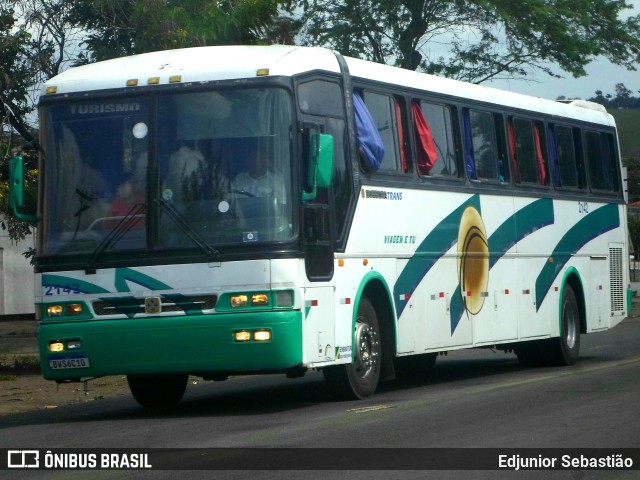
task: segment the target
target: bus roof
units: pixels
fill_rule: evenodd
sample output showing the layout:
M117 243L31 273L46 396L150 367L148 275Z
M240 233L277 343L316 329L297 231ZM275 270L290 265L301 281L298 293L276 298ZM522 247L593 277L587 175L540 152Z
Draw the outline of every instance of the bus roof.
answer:
M272 46L218 46L189 48L154 52L119 58L72 68L47 81L43 90L43 95L50 92L61 93L83 92L127 87L129 81L136 80L138 87L153 84L186 83L253 78L264 74L289 76L310 71L319 70L340 73L340 68L335 52L324 47ZM350 74L354 77L371 80L473 100L601 124L614 125L613 117L603 109L594 108L584 101L567 104L445 78L353 58L345 57Z
M346 57L351 76L367 79L375 79L414 89L423 90L440 94L515 108L568 118L613 126L615 122L612 116L605 111L604 107L594 108L592 102L580 101L574 101L569 104L525 95L482 85L478 85L437 76L417 72L381 64Z
M156 84L204 82L209 81L252 78L258 76L258 70L268 69L268 75L283 75L288 76L307 71L320 69L335 72L340 71L335 54L330 50L322 48L286 46L212 46L160 51L113 59L72 68L46 82L44 89L55 86L57 93L67 93L127 87L128 80L137 79L139 87L150 84L150 79L157 79Z

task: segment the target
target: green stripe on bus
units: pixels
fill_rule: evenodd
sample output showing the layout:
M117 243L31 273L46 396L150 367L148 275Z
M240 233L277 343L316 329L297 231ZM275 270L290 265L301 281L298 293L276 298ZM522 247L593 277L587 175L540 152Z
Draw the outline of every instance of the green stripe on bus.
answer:
M65 292L92 294L103 294L112 292L95 284L74 278L59 275L43 274L42 279L42 284L45 289L58 289ZM171 290L172 287L150 276L129 268L117 268L115 272L114 285L115 291L123 293L131 291L127 282L135 283L151 290ZM179 293L163 293L162 296L181 308L187 314L202 314L202 309L189 297ZM131 297L104 297L99 299L108 302L120 310L118 313L122 313L131 318L136 314L136 309L130 308Z
M552 199L539 199L529 204L516 212L501 224L488 239L488 243L490 251L489 266L490 270L508 250L532 233L546 226L554 224L555 219ZM450 309L451 335L453 335L464 312L464 308L460 285L457 285L451 300Z
M567 231L555 247L536 280L536 309L539 309L557 276L564 266L575 253L590 241L604 233L619 227L620 221L617 204L608 204L588 214Z

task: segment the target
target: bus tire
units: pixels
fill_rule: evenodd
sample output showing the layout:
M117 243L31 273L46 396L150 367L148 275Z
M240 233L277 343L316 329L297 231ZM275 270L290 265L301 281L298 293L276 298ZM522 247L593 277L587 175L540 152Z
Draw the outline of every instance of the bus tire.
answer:
M181 400L186 389L188 378L188 374L145 374L143 375L127 375L127 379L131 393L137 402L142 406L146 408L166 408L174 406Z
M363 399L372 395L377 388L380 375L382 349L379 326L376 312L372 304L367 298L363 297L359 304L354 333L353 348L353 362L349 364L326 368L323 371L325 379L335 396L346 399Z
M547 357L550 365L561 366L566 366L575 364L579 358L580 340L580 314L575 294L571 285L567 283L564 287L561 308L561 329L559 337L547 340Z

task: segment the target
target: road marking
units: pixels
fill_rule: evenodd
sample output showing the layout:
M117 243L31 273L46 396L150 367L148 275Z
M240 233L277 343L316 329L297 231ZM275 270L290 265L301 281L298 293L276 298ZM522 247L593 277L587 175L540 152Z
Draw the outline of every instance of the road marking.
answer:
M371 406L352 409L345 410L348 412L355 413L365 413L387 409L392 409L397 407L394 405L377 405L375 406Z
M496 390L521 386L548 381L557 380L563 377L587 373L591 373L614 368L640 363L640 356L629 359L622 360L601 365L580 369L576 369L559 372L553 374L537 376L533 378L521 379L480 387L475 391L480 392L486 392Z
M640 363L640 356L636 356L628 359L610 362L605 364L581 369L566 370L552 374L538 375L532 378L518 379L487 385L472 386L468 392L472 394L484 393L549 381L559 380L564 377L596 372ZM450 401L452 396L460 395L456 394L435 392L420 400L406 402L400 405L401 409L412 408L419 406L432 405ZM446 386L446 382L438 386Z

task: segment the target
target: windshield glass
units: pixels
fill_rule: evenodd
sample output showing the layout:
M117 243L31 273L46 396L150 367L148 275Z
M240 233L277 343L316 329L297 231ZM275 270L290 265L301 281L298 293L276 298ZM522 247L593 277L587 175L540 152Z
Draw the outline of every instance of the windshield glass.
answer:
M293 236L291 197L291 103L285 90L256 88L159 95L155 97L128 97L124 99L50 105L43 108L45 136L42 255L78 255L92 261L115 252L191 250L217 252L216 247L288 240Z

